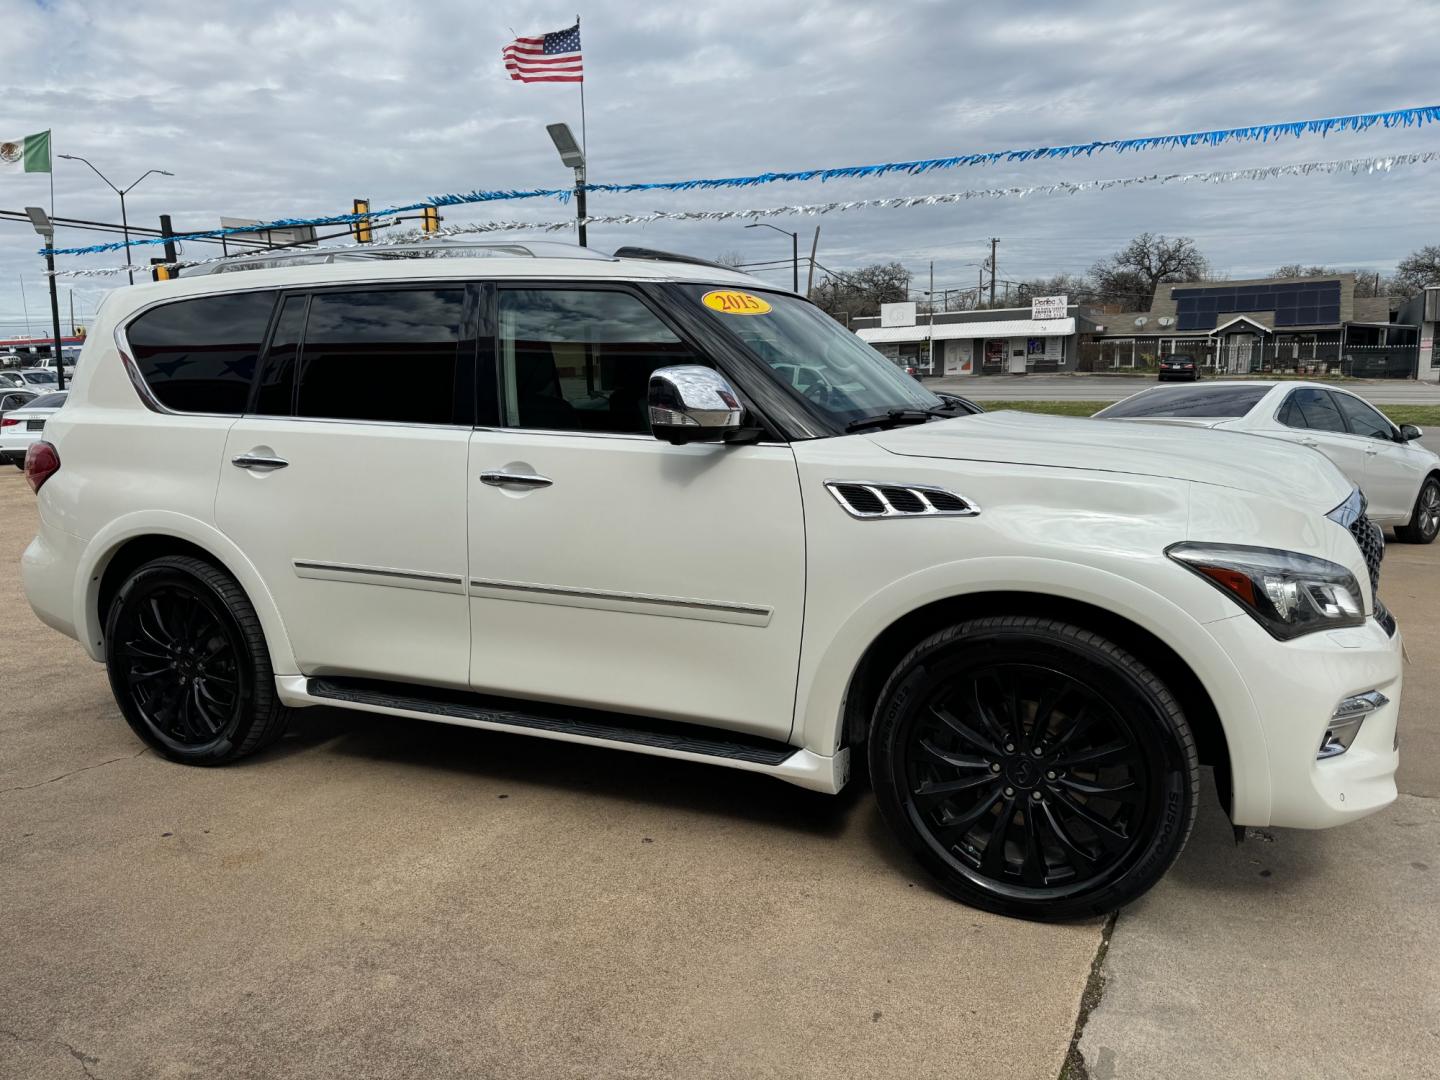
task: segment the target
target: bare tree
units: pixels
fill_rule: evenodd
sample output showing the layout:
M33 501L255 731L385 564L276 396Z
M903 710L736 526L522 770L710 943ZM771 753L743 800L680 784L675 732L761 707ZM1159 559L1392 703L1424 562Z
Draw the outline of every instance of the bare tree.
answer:
M904 301L908 297L912 275L901 263L874 264L854 271L829 274L815 286L811 298L816 304L833 314L843 313L850 318L878 315L881 304Z
M1321 265L1307 265L1295 263L1282 265L1274 270L1271 276L1278 278L1332 277L1345 273L1354 274L1356 278L1355 297L1366 298L1390 295L1394 284L1378 272L1357 268L1347 271L1338 268Z
M1159 285L1169 282L1201 280L1208 272L1208 264L1190 237L1171 238L1146 232L1136 237L1124 248L1093 266L1090 273L1097 301L1130 304L1136 308L1147 307Z
M717 264L735 269L739 269L745 264L745 256L739 251L731 250L720 253L712 260Z
M1426 286L1440 285L1440 245L1427 245L1408 255L1398 263L1392 281L1393 291L1400 295L1409 296L1417 293Z

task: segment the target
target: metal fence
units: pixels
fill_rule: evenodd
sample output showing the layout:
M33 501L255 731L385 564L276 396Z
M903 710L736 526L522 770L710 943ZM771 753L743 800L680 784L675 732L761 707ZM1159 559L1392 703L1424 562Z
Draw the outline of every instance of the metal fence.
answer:
M1373 378L1413 378L1418 370L1420 345L1355 345L1345 343L1339 336L1299 335L1277 337L1251 340L1180 339L1153 337L1114 338L1082 341L1079 346L1077 370L1091 372L1153 372L1162 358L1177 354L1194 357L1204 375L1262 374L1319 375L1342 375Z

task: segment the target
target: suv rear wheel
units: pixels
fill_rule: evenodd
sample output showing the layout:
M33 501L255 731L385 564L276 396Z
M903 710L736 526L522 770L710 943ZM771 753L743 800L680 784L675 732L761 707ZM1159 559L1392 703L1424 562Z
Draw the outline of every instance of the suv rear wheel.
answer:
M211 765L231 761L261 749L282 736L291 712L277 699L269 657L257 615L238 583L213 565L192 557L161 557L138 568L122 585L110 607L105 630L107 668L114 695L127 722L140 738L168 759L190 764Z
M869 745L870 771L884 820L946 891L967 904L1010 916L1052 921L1104 914L1140 896L1162 876L1182 849L1194 822L1200 775L1193 736L1175 700L1157 676L1114 642L1068 623L1028 616L998 616L964 622L925 639L900 662L881 694Z

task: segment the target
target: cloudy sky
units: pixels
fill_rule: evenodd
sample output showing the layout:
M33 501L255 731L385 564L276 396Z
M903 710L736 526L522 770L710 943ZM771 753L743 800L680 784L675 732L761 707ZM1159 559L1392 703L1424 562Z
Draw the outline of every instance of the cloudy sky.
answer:
M150 167L176 174L150 177L127 198L132 222L152 226L167 211L180 229L217 227L220 215L263 219L343 212L357 195L381 207L457 190L563 185L568 180L543 129L546 122L580 120L575 86L514 84L505 78L499 52L511 36L564 28L582 13L591 180L620 182L734 175L1186 131L1440 103L1434 42L1440 39L1440 4L1412 1L1375 8L1348 0L1038 2L1001 5L833 0L646 4L585 0L566 6L529 2L206 2L126 4L93 0L0 0L8 48L0 78L0 137L53 128L56 153L85 155L123 187ZM1372 176L1318 176L1210 186L1188 185L771 220L809 235L820 224L820 263L838 269L898 258L925 288L932 259L937 288L973 284L990 235L1000 237L1000 277L1014 279L1082 270L1141 230L1193 236L1217 269L1239 278L1297 260L1385 270L1418 245L1440 241L1440 164ZM766 206L1166 172L1196 172L1440 149L1440 127L976 168L856 181L776 184L738 191L592 196L592 214ZM708 257L735 251L753 261L789 255L785 237L733 223L657 223L642 228L592 227L592 247L640 243ZM0 330L23 329L21 282L36 331L46 322L43 264L27 226L0 221ZM82 163L56 160L55 211L62 216L118 221L118 201ZM572 212L550 201L446 210L446 221L562 219ZM0 174L1 209L49 201L45 176ZM105 294L108 278L64 281L84 314ZM115 254L62 260L65 266L116 265ZM61 232L64 247L106 239L93 233ZM785 283L789 267L763 274Z

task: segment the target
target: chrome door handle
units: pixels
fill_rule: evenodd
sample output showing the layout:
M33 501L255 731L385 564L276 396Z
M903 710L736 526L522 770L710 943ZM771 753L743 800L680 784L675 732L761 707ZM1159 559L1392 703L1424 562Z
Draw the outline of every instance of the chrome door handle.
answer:
M531 474L510 473L501 471L488 471L480 474L479 479L486 485L498 487L515 487L529 489L541 488L551 486L554 482L549 478L544 476Z
M239 468L266 471L281 469L287 467L289 462L283 458L246 454L242 454L232 458L232 464Z

